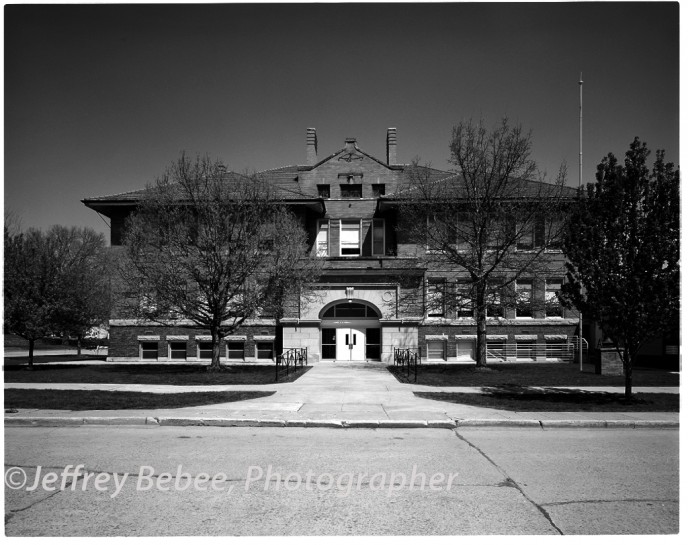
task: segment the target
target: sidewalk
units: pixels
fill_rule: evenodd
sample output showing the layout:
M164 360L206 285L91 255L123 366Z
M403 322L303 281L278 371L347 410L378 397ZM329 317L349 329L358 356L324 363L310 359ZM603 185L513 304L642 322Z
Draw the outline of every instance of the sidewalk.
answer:
M450 428L465 426L604 427L678 427L679 413L622 412L514 412L425 399L415 396L412 392L480 392L480 387L436 387L400 383L379 363L317 363L295 382L262 385L183 386L121 384L5 384L5 388L30 388L150 392L157 393L200 391L256 391L275 392L268 397L229 403L175 409L98 411L69 411L22 409L17 413L5 415L5 425L101 425L105 424L136 425L294 426L333 427L431 427ZM678 393L679 387L641 388L635 391ZM584 389L594 391L624 391L617 387L593 387Z

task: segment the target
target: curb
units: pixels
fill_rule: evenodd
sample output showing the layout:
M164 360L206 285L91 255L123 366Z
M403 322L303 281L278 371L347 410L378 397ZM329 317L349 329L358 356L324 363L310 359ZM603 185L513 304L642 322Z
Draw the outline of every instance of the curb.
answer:
M65 427L114 425L119 426L191 426L214 427L287 427L310 428L361 429L388 429L411 428L444 429L487 427L548 428L668 428L679 429L679 421L645 420L534 420L500 419L392 420L331 420L304 419L298 420L204 417L143 417L139 416L103 417L62 417L38 416L36 417L5 417L5 427Z

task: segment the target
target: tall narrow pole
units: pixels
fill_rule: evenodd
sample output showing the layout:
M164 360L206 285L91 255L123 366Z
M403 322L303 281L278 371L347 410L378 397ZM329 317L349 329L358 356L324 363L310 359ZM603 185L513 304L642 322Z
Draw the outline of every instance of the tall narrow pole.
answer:
M583 161L583 84L582 73L581 71L579 82L579 197L582 198L582 183ZM579 310L579 359L580 371L583 372L583 318L582 311Z

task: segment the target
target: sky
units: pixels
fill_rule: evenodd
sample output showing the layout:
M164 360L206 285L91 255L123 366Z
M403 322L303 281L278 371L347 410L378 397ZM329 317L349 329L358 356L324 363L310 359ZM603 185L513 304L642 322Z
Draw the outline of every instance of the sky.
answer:
M451 128L463 120L482 118L490 127L504 116L532 131L532 157L552 179L563 162L568 166L568 185L578 185L579 135L579 76L583 73L583 180L593 182L596 166L609 151L621 158L636 135L652 149L665 148L668 161L679 162L679 3L580 3L546 4L455 3L451 4L131 5L4 5L4 209L20 217L22 227L47 228L54 224L88 226L107 234L106 222L80 202L82 198L119 193L145 187L182 153L210 155L237 171L260 170L305 163L307 127L316 127L320 158L342 148L346 137L356 137L360 148L384 161L386 128L397 127L399 163L419 159L439 169L448 168Z

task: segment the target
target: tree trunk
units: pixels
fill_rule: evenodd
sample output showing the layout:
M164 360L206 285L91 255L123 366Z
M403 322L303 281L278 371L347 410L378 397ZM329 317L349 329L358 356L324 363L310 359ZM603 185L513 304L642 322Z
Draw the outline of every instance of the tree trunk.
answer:
M217 328L213 327L211 330L212 354L211 364L208 371L218 371L221 369L220 360L220 341L221 341L218 330Z
M629 402L632 398L632 369L633 367L628 348L624 346L623 355L623 360L625 380L625 399Z
M31 369L33 367L34 359L34 351L35 339L29 339L29 345L28 364Z
M80 334L78 335L77 336L77 356L81 356L82 352L82 347L81 342L82 338Z
M476 293L477 320L477 332L476 355L476 367L486 367L487 363L486 336L486 316L487 312L484 289L480 285Z

